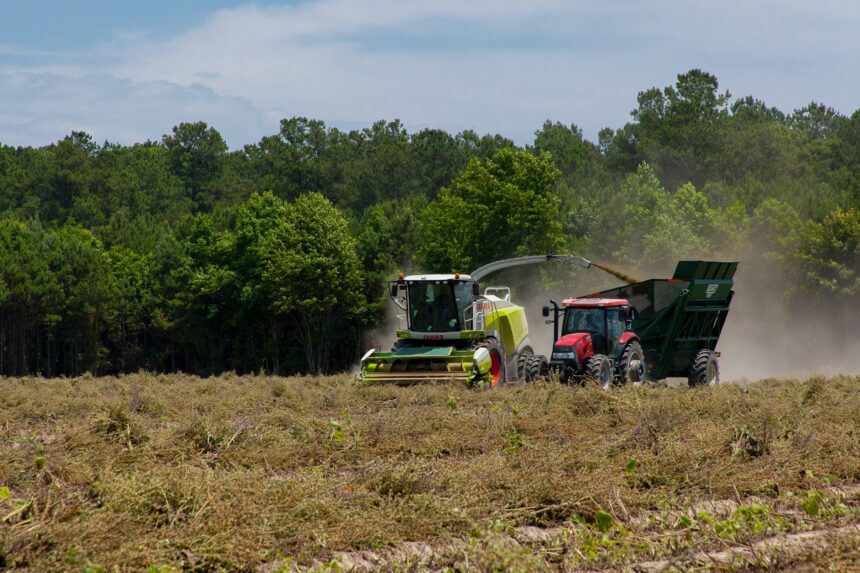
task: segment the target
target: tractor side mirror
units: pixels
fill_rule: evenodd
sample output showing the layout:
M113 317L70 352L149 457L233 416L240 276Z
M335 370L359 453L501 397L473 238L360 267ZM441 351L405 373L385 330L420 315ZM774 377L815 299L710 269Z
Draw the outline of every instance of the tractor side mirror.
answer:
M480 286L477 282L473 282L475 283L472 283L472 292L473 296L477 297L480 296Z
M542 316L544 317L548 317L550 314L550 308L547 306L543 306L542 311Z
M390 297L395 299L398 295L399 286L397 282L391 282L389 285L389 289Z

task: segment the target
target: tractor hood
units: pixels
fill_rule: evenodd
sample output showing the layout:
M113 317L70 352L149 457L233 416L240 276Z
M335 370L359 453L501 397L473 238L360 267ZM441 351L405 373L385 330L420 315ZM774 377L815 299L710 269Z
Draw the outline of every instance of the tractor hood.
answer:
M575 348L578 360L581 361L587 357L587 352L593 345L591 334L587 333L571 333L560 337L554 344L554 349L559 349L565 347L571 347Z
M560 337L555 343L555 347L562 346L575 346L580 343L585 339L591 336L589 333L572 333Z

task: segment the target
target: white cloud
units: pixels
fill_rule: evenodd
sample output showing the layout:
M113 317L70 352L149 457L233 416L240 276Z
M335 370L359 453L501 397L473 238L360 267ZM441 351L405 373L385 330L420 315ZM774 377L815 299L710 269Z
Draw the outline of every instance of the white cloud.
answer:
M162 80L184 85L198 81L220 94L240 95L274 115L308 115L336 123L368 123L376 119L399 117L409 125L501 132L525 142L546 117L579 124L592 138L603 125L621 126L634 106L637 90L673 82L676 74L697 66L710 70L738 95L751 93L790 110L814 98L828 100L849 113L853 104L838 87L851 72L860 71L852 53L858 9L810 8L802 3L727 1L718 4L677 0L643 3L623 0L599 3L547 1L538 2L454 1L427 2L327 0L290 7L251 6L217 12L205 24L169 40L134 49L114 73L137 80ZM494 38L491 46L469 45L447 50L444 27L453 24ZM842 53L829 74L816 58L815 42ZM394 32L400 35L398 43L372 47L375 38ZM418 50L409 41L435 36L442 37ZM809 31L823 28L837 32L827 37ZM530 46L516 45L524 36L536 42Z
M0 122L0 142L7 144L41 146L58 140L74 131L86 131L98 141L108 140L128 144L149 139L157 140L179 122L201 120L217 127L229 142L253 141L272 129L272 124L252 105L242 98L216 95L208 88L198 85L188 87L157 81L134 84L130 81L106 75L91 75L75 78L53 74L3 70L0 74Z
M331 0L294 7L246 7L216 12L205 24L168 41L132 46L128 58L110 71L136 81L166 81L186 86L194 81L210 87L217 93L241 95L272 116L309 115L337 124L368 123L381 118L402 118L410 127L431 125L456 130L466 128L500 132L525 141L546 117L582 122L593 132L602 127L592 109L608 102L617 104L614 120L624 122L635 88L614 90L616 80L601 73L611 64L601 54L573 54L555 49L519 49L505 47L505 30L521 35L520 20L542 18L551 23L553 15L576 19L584 11L573 3L549 1L530 3L489 1L467 2L353 2ZM502 34L490 48L447 49L443 41L420 50L409 46L409 36L427 36L452 21ZM397 45L372 50L365 43L375 35L393 31L407 36ZM633 71L624 80L634 85L643 75ZM603 76L599 84L592 79Z
M0 81L15 82L8 74L36 83L36 71L45 72L67 96L43 107L29 101L26 89L0 95L5 110L22 111L34 129L27 142L75 124L77 130L92 124L112 138L158 135L179 121L203 118L223 132L234 148L277 130L277 118L299 115L318 118L339 126L365 125L377 119L401 118L411 129L430 126L456 131L469 128L482 132L499 132L526 144L545 118L578 124L592 139L602 126L620 127L628 119L638 90L673 83L676 74L698 66L713 73L736 95L752 94L788 111L816 98L848 114L858 106L854 94L860 92L860 61L854 57L860 8L849 2L804 3L799 0L727 0L717 3L694 0L661 0L647 3L630 0L585 1L443 0L436 1L368 0L323 0L288 6L252 5L215 12L198 26L161 42L126 30L99 53L9 71ZM0 137L23 137L27 130L7 112L0 120ZM86 89L95 76L102 87Z

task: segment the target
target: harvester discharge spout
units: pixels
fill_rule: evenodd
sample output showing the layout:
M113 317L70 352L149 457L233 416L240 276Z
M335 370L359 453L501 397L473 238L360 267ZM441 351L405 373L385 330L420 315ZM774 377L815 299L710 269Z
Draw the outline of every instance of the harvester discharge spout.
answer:
M544 262L555 262L580 266L587 269L593 264L590 261L581 257L570 255L561 255L549 254L547 255L527 256L519 257L492 262L477 269L469 274L473 279L477 281L494 272L507 268L518 266L543 263Z

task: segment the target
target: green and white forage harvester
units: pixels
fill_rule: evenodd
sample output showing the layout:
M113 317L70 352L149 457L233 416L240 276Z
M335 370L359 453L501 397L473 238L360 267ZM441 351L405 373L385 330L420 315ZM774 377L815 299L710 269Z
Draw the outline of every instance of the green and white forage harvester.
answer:
M509 287L487 286L482 292L478 281L492 273L507 268L551 261L589 268L591 261L570 255L549 255L512 258L491 263L468 274L427 274L403 276L389 284L389 296L404 314L398 316L403 325L396 333L397 339L390 352L369 351L362 357L357 381L364 384L391 383L405 385L436 380L459 380L471 387L484 388L529 381L540 375L545 368L546 358L534 353L524 309L512 302Z

